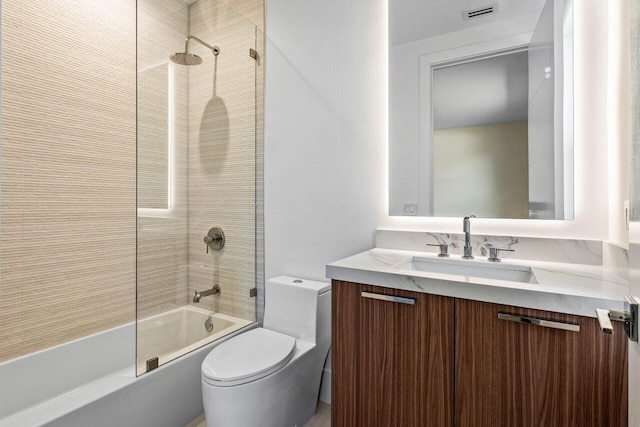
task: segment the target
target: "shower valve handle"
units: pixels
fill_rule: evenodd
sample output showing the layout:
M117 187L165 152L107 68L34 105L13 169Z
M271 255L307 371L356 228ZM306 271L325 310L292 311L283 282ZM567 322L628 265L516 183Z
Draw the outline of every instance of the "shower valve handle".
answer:
M225 238L224 233L221 228L217 227L211 228L206 236L204 236L204 242L206 246L206 252L209 253L209 247L217 251L221 250L224 246L225 242Z
M206 245L206 252L208 255L209 251L209 245L218 240L220 240L220 238L216 238L208 235L204 237L204 242Z

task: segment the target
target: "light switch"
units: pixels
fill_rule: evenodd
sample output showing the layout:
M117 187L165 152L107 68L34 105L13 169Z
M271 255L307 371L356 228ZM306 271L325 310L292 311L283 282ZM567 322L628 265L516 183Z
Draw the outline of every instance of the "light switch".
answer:
M406 216L416 216L417 214L417 202L403 202L403 215Z

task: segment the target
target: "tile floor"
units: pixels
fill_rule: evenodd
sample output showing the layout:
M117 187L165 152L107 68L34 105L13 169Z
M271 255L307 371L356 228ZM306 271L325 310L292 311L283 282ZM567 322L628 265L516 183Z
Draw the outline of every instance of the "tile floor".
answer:
M318 402L317 412L303 427L330 427L331 423L331 407L329 404L322 402ZM204 415L202 415L187 425L186 427L206 427Z
M331 406L328 404L323 402L319 402L316 413L303 427L330 427L331 423Z

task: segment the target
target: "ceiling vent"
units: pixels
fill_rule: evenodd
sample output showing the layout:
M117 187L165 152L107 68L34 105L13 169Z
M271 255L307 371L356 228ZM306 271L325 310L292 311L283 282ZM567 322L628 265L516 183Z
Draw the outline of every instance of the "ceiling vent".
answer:
M491 15L496 13L498 9L498 2L490 5L472 10L468 10L463 12L463 18L465 21Z

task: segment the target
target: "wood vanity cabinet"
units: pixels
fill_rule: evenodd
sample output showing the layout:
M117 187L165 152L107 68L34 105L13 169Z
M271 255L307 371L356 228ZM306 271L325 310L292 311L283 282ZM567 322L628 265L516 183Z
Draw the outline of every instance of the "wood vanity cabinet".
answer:
M627 426L627 338L621 322L614 322L615 334L609 335L601 333L597 319L365 285L333 280L332 292L332 427L413 427L490 427L574 427ZM547 327L534 324L540 319L554 322ZM580 331L559 329L578 324ZM393 302L393 297L406 298L410 301Z
M453 358L454 302L452 298L338 281L333 281L332 292L332 358L332 427L367 427L451 426L453 418ZM391 297L405 298L409 301L396 302L380 298Z
M621 322L613 322L616 328L612 336L601 332L597 319L460 299L456 299L455 362L455 411L456 427L517 426L522 427L559 426L627 426L627 338ZM498 319L499 313L578 324L581 329L577 332Z

